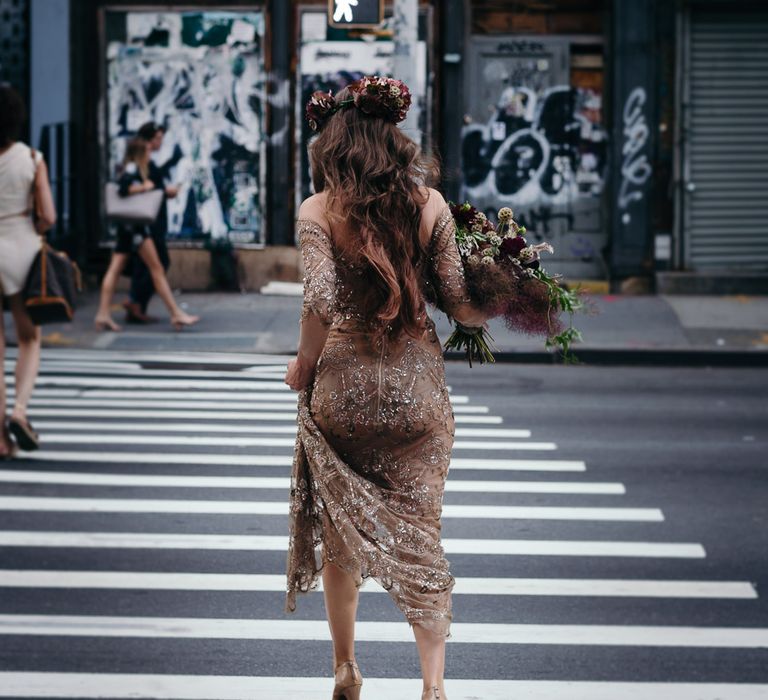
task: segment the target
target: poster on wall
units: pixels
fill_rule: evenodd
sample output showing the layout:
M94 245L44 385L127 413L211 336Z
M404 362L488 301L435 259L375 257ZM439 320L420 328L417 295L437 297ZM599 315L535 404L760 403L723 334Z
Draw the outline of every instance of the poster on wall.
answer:
M472 119L462 132L462 199L469 200L492 217L501 206L511 207L520 223L528 228L532 242L547 240L553 244L552 269L566 274L601 277L606 271L603 250L607 242L607 226L603 214L602 199L605 187L609 137L602 123L602 71L574 71L567 40L528 39L517 37L493 39L475 37L472 42L468 80L469 113Z
M297 164L297 205L312 193L312 189L307 147L313 135L304 118L304 108L312 93L317 90L331 91L335 94L344 87L364 76L373 74L391 76L394 46L392 41L328 41L324 40L326 16L320 13L316 28L311 22L318 13L305 13L302 25L302 43L299 67L299 88L297 92L297 141L298 145ZM419 41L416 54L418 83L410 87L414 100L419 100L421 120L420 130L426 134L427 55L426 41Z
M152 121L166 128L162 148L152 156L170 183L179 187L178 197L168 200L168 239L189 241L228 240L235 244L264 244L265 130L264 126L265 76L263 56L264 18L260 12L131 12L106 12L107 49L107 126L106 131L109 177L114 178L119 171L126 145L142 124Z

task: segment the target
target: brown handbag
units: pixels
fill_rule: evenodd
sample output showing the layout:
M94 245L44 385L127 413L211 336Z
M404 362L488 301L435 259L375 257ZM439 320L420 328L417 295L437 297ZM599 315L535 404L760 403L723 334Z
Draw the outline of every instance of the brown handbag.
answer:
M24 304L31 319L35 325L72 321L74 315L76 292L82 288L80 272L76 264L70 260L66 253L54 250L41 236L41 248L34 260L27 277L22 293ZM31 209L33 219L39 219L40 206L36 195L37 183L37 165L33 181ZM31 150L33 161L35 160L35 151Z
M35 325L54 323L69 322L73 320L77 290L81 289L80 273L76 264L64 253L53 249L47 243L43 242L29 272L23 291L24 303L28 314Z

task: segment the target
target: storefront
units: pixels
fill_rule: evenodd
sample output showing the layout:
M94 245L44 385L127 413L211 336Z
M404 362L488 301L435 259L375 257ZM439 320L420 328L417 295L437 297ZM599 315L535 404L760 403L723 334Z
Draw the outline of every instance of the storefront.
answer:
M768 267L768 239L763 231L768 209L756 180L768 164L764 115L768 58L768 10L754 10L751 3L692 0L676 3L605 0L420 0L413 90L420 112L418 139L441 158L444 193L453 200L468 199L491 214L501 206L510 206L535 240L549 240L556 248L548 267L570 278L610 281L616 291L627 278L646 280L638 289L650 291L661 273L704 275L718 269L762 271ZM304 102L314 89L339 89L364 73L393 72L393 3L385 3L385 22L375 29L333 28L327 22L328 0L141 3L134 0L34 0L28 5L0 0L0 11L23 8L3 25L0 65L5 72L13 61L31 67L32 142L52 123L64 138L66 222L70 248L97 274L108 256L110 235L103 216L102 191L120 161L126 141L143 121L154 120L167 127L167 138L156 158L182 190L168 209L177 285L205 287L210 247L223 243L238 248L250 290L270 279L297 279L300 275L293 224L298 203L311 192L306 148L311 135L303 119Z

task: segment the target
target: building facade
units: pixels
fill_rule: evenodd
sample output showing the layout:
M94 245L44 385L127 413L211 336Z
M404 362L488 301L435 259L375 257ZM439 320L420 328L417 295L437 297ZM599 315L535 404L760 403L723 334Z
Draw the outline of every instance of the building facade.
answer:
M768 12L757 3L698 0L421 0L412 90L420 108L419 129L423 147L438 152L443 166L443 190L454 200L468 200L492 214L499 206L511 206L534 240L549 240L556 250L546 266L573 279L605 280L617 291L631 278L639 289L707 288L713 279L724 279L747 291L768 273L767 201L756 178L768 164L768 130L761 111L768 98ZM0 0L3 31L0 47L0 72L24 90L31 106L30 139L49 153L63 216L59 240L95 271L105 260L110 239L101 194L121 158L126 141L144 121L155 120L168 128L163 150L155 156L182 191L168 209L177 285L205 287L210 247L231 245L238 249L250 289L270 279L296 279L300 275L292 224L299 201L310 193L303 105L314 89L338 89L363 74L390 72L394 53L392 4L385 3L385 23L374 30L329 27L328 0L196 1L154 3L131 0ZM18 17L11 31L2 12Z

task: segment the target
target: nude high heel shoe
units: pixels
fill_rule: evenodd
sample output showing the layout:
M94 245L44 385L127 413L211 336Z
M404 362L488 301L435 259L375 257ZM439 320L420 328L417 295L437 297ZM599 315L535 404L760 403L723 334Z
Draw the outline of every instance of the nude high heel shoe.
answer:
M440 692L438 687L435 686L426 690L422 694L422 700L444 700L444 696Z
M352 661L345 661L338 665L335 670L335 686L333 691L332 700L360 700L361 687L363 680L356 662Z

